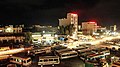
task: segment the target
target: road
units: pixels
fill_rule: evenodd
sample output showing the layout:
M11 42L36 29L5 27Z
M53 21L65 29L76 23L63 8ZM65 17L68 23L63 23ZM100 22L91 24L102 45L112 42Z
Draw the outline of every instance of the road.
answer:
M114 36L110 36L108 37L104 37L104 38L92 41L84 41L86 42L81 41L77 40L79 41L69 42L69 40L67 44L69 45L66 47L71 48L75 48L75 47L80 45L78 44L89 44L96 45L96 46L100 44L101 44L101 42L109 41L115 39L120 39L120 36L112 37Z
M77 57L75 58L67 59L61 60L60 64L53 66L56 67L84 67L84 63ZM38 60L38 57L36 56L33 61L33 64L29 67L41 67L37 65L38 61L37 63ZM97 40L91 43L96 43L94 44L99 43L101 43L99 42L106 40L113 39L115 38L110 37L109 38L105 38L102 40ZM78 43L74 44L76 43L73 44L68 46L76 46ZM54 67L50 65L46 66L42 66L45 67ZM80 43L82 42L78 42ZM102 44L101 46L103 46ZM100 48L100 45L99 46ZM105 46L105 45L104 44L104 46Z

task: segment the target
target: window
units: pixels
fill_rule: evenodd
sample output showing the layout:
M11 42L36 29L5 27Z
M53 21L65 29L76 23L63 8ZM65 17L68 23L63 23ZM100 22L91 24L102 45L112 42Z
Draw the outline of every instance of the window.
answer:
M49 61L53 61L53 59L49 59Z
M13 58L14 61L17 61L15 60L17 59Z
M10 58L10 60L15 60L12 58Z
M22 60L20 59L18 59L18 62L22 62Z
M70 56L74 55L78 55L75 53L74 54L70 54Z
M41 62L44 60L39 60Z
M13 32L16 32L14 29Z
M49 60L45 59L44 62L47 62Z
M26 63L25 59L24 61L23 59L23 63Z
M58 59L55 59L53 60L58 62Z
M31 59L30 59L26 61L28 62L27 63L31 61Z
M17 62L20 62L18 61L20 60L16 59Z
M62 57L69 56L69 54L65 54L67 55L62 55Z

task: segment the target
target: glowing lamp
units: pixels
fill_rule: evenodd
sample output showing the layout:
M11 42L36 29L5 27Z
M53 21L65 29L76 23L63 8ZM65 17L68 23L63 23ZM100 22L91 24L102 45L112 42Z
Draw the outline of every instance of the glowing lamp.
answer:
M77 14L72 14L73 16L77 16Z
M96 24L96 22L90 22L88 23L95 24Z

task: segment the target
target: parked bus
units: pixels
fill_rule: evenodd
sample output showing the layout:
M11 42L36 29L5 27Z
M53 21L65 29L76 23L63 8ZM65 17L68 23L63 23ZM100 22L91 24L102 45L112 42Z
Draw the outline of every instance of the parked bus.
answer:
M89 59L100 58L105 58L105 55L101 54L93 54L88 56Z
M8 64L7 67L17 67L17 65L15 64Z
M106 48L101 48L100 52L101 51L100 53L103 53L105 55L110 55L110 51Z
M79 55L80 59L83 59L81 60L85 61L89 55L96 54L92 52L84 52L86 53L81 53L83 54Z
M81 54L89 52L92 52L92 50L90 49L82 49L84 50L79 50L77 51L79 56L81 56ZM93 53L94 53L95 52L93 52Z
M89 63L93 65L92 67L106 67L107 63L106 62L105 56L100 54L94 54L89 56L88 56L86 60L85 59L85 63ZM86 67L87 67L87 66L86 65ZM88 67L89 67L89 66L88 65Z
M93 51L97 54L102 54L106 56L110 55L110 52L107 48L103 47L102 48L98 48L91 50Z
M60 60L58 56L42 56L40 57L39 58L38 65L42 65L40 66L46 65L50 65L54 66L55 64L59 64L60 62Z
M111 67L120 67L120 60L111 64Z
M68 49L57 50L56 52L60 58L60 59L64 59L68 58L77 57L78 55L79 54L75 51L71 49L66 48Z
M80 47L74 48L72 49L76 51L81 50L87 49L87 47L81 46Z
M10 62L13 63L24 66L28 66L31 65L32 61L30 57L22 56L14 56L14 55L10 57Z

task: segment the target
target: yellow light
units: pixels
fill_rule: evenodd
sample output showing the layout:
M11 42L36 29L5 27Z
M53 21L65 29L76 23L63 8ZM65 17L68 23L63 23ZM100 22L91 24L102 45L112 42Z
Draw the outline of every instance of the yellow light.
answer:
M1 51L0 53L0 57L2 55L13 54L18 53L24 51L24 48L19 48L17 49L13 49L5 51Z
M77 14L72 14L73 16L77 16Z

